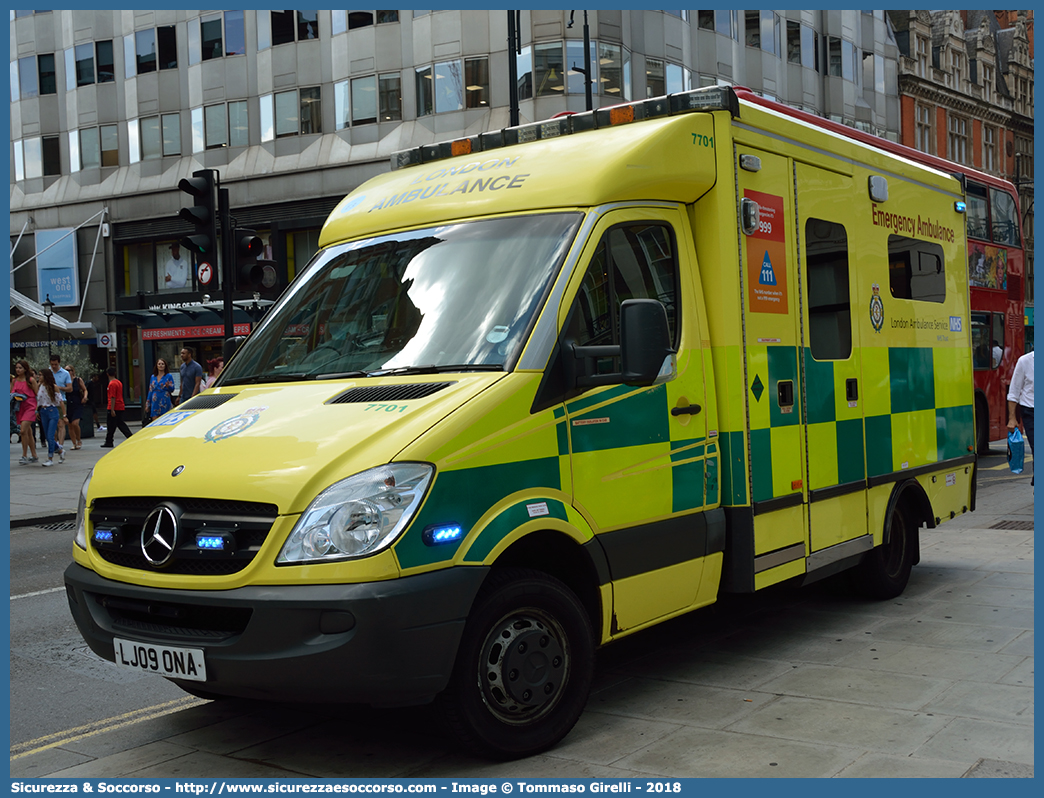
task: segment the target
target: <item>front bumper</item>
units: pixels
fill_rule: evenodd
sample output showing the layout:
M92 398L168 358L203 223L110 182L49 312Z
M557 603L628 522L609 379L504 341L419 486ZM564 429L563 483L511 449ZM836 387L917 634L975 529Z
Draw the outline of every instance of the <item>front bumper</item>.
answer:
M482 567L453 567L425 574L386 581L339 585L256 586L220 591L156 589L111 581L73 562L65 572L66 590L73 618L91 649L104 659L114 660L113 637L163 645L204 649L208 681L185 684L213 694L270 700L360 703L391 705L426 703L447 686L469 609L489 569Z

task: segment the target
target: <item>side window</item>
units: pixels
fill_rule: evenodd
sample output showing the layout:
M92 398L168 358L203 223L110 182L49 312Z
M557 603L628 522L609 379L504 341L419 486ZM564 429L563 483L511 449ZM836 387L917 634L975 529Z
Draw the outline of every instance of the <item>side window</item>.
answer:
M890 293L895 298L934 302L940 303L944 301L946 290L944 262L944 254L941 245L902 236L890 235L888 240Z
M849 284L849 263L846 231L842 225L810 217L806 224L805 237L809 324L809 345L814 360L844 360L850 356L852 349L851 307Z
M991 366L991 349L990 342L991 334L990 313L986 312L971 312L973 369L977 371L990 370Z
M677 265L673 235L668 225L641 223L614 227L604 235L593 258L576 300L573 321L577 345L607 345L619 343L619 321L620 307L625 300L639 298L658 299L666 307L672 340L677 340L677 309L676 305Z

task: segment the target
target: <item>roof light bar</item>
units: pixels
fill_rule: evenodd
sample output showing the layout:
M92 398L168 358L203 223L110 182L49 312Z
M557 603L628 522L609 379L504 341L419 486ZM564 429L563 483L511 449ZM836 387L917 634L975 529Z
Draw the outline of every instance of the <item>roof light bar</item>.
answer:
M560 137L586 131L644 120L688 113L727 110L734 117L739 116L739 102L736 94L730 86L713 86L599 109L582 113L570 114L534 123L482 133L470 137L427 145L394 153L391 157L391 167L393 171L404 167L487 151L506 146Z

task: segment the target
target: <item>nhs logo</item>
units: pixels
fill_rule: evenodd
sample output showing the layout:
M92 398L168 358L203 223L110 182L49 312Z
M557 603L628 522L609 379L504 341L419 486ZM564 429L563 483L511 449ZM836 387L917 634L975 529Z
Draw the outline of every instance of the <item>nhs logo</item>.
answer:
M957 316L950 316L949 322L949 326L950 332L962 332L962 321L961 317Z

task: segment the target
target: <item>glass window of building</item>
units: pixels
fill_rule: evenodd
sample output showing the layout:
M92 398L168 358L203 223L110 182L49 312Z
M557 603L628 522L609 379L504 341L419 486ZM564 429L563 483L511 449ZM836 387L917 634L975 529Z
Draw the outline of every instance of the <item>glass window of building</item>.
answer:
M201 56L203 61L223 57L224 53L223 49L222 14L214 14L202 17L200 21L201 31Z
M22 100L39 96L39 89L37 59L31 55L18 60L19 85L20 89L19 95Z
M299 134L299 116L298 95L297 91L292 91L279 92L275 94L275 134L277 138Z
M249 146L249 130L247 101L228 102L229 138L229 147L244 147Z
M435 94L435 113L442 113L463 110L464 106L464 85L461 60L454 60L434 64Z
M374 25L374 15L373 11L349 11L347 21L348 29L356 29Z
M918 77L924 78L928 77L929 66L930 62L930 52L928 39L921 36L915 36L916 56L917 67L916 68Z
M801 24L787 19L786 24L786 54L788 63L801 64L802 60Z
M102 125L99 130L100 138L101 166L106 167L114 167L119 165L118 150L118 146L119 142L117 125Z
M376 10L377 24L385 24L397 22L399 21L398 10Z
M934 110L926 106L918 104L915 110L916 123L915 134L915 148L925 153L934 154L934 143L932 119Z
M297 10L297 33L298 41L315 40L319 39L318 14L318 10L305 11Z
M564 91L565 85L562 41L553 43L537 44L534 48L534 80L536 88L535 94L539 96L556 95Z
M161 119L162 137L162 148L164 157L181 155L181 142L180 115L176 113L162 115Z
M668 62L665 67L666 83L666 94L679 93L688 90L690 86L689 70L685 69L679 65Z
M270 12L271 24L271 42L272 46L278 46L284 44L295 42L296 18L296 12L292 10L273 10Z
M948 155L949 159L958 163L966 163L967 151L967 122L964 118L950 114L948 122Z
M348 128L351 123L350 108L351 110L350 91L350 84L348 80L334 83L335 125L335 129L340 130Z
M399 74L388 74L379 76L379 100L380 104L379 111L381 121L397 121L402 119L402 102L401 79Z
M585 86L586 81L583 40L566 40L567 92L571 94L584 95L586 91ZM598 62L595 52L596 43L592 40L587 61L593 94L598 94Z
M434 93L432 75L432 68L429 66L415 69L417 107L417 115L418 117L434 113Z
M761 35L760 12L757 10L745 10L745 44L750 47L761 48Z
M717 32L726 36L733 36L733 31L734 25L732 24L734 12L730 10L717 10L713 12L715 15L715 24Z
M158 65L159 69L177 69L177 48L176 29L174 25L169 26L161 26L156 29L158 52Z
M712 10L698 10L697 15L698 29L714 30L715 26L714 16L715 12Z
M805 25L801 25L801 63L803 67L819 71L818 54L818 37L815 31L811 26Z
M377 109L378 105L377 92L377 82L375 74L363 77L352 79L351 84L351 121L353 125L373 123L377 122Z
M657 97L666 94L665 83L665 66L663 61L658 59L646 58L646 97Z
M533 97L532 70L532 63L531 48L527 46L522 48L521 52L516 54L516 66L518 97L519 100L529 99Z
M204 106L204 125L205 145L207 149L224 147L228 146L228 137L226 108L224 104Z
M996 150L996 130L991 126L983 125L983 168L987 171L993 171L997 169Z
M56 94L57 89L55 57L53 53L41 54L37 56L37 62L39 77L39 91L41 95L45 95Z
M61 174L60 146L60 137L56 135L54 136L44 136L42 139L42 162L44 176L55 176Z
M466 108L484 108L489 106L489 68L488 57L468 58L464 59L464 77L466 104Z
M874 88L874 72L875 56L873 52L863 50L862 53L862 84L864 88Z
M246 51L244 15L242 10L224 11L224 51L226 56L244 55Z
M97 127L80 129L80 161L82 169L99 168L101 163L99 132Z
M777 16L772 10L763 10L760 12L761 22L761 46L764 51L775 54L778 52L777 42L779 37L779 25Z
M156 71L156 34L155 29L148 29L135 32L136 70L136 74L140 75Z
M982 64L983 98L985 102L989 103L993 102L994 72L992 65L986 64Z
M160 120L159 116L143 117L139 124L141 144L141 160L153 160L162 158L162 141Z
M43 176L42 152L42 143L41 138L36 138L26 139L22 142L24 150L24 177L27 179L36 179Z
M76 84L79 87L95 84L95 68L94 53L95 49L93 44L89 43L75 46Z
M842 77L842 53L841 38L833 36L827 36L828 75L832 77Z
M852 43L845 39L841 39L842 57L842 76L844 80L855 82L855 77L856 49Z
M300 88L300 135L318 134L322 133L321 88L317 87Z
M115 70L112 40L104 40L96 42L97 83L113 82L115 79Z

